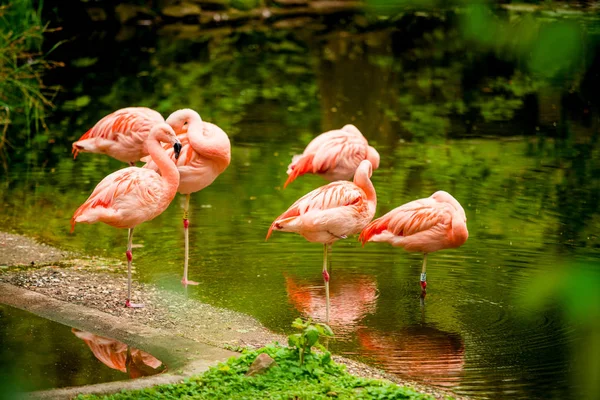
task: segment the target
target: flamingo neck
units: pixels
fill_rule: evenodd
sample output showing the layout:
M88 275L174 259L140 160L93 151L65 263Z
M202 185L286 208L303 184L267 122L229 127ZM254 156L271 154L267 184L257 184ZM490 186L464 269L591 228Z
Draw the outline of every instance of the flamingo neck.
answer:
M369 204L369 208L372 208L374 213L376 208L377 200L375 189L368 175L368 172L360 168L356 171L354 179L354 183L364 191L367 197L367 201Z
M187 136L191 146L198 153L200 153L203 146L203 141L204 137L203 132L204 128L204 124L199 114L195 112L190 112L188 116L188 125Z
M152 137L146 141L149 154L157 166L163 179L166 183L168 196L165 197L169 199L169 201L174 197L178 187L180 178L179 172L175 164L168 156L158 140Z
M230 163L230 143L227 135L223 132L217 126L207 122L200 121L195 123L190 123L187 134L190 144L196 153L205 158L212 160L216 164L219 171L223 171Z

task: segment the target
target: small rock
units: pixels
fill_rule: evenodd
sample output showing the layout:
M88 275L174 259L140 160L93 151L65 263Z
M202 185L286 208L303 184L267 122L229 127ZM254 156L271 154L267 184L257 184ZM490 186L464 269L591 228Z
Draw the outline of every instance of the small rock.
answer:
M251 365L245 376L253 376L259 374L265 373L270 367L277 365L274 359L267 354L263 353L257 357Z

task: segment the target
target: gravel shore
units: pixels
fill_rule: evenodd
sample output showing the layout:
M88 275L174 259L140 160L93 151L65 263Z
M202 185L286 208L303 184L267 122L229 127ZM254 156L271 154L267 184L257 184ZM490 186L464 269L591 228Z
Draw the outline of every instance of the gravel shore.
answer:
M70 254L35 242L23 236L0 233L0 239L7 243L0 253L0 262L9 265L31 265L32 253L37 249L44 248L44 256L36 258L35 266L26 269L5 267L0 270L0 282L5 282L37 292L53 298L96 309L120 317L129 317L144 325L169 331L176 335L223 348L232 349L243 347L259 348L275 340L286 344L287 339L268 330L253 317L186 298L184 294L176 294L162 290L153 285L134 282L132 288L134 301L144 303L144 308L125 308L123 302L126 296L127 281L125 276L126 267L119 261L96 258L69 258ZM364 377L381 378L412 387L419 392L428 393L439 399L450 395L456 398L464 398L442 390L407 381L361 363L334 355L335 360L346 365L350 373ZM4 239L12 236L18 239ZM16 243L23 247L15 248ZM12 254L7 257L1 254Z

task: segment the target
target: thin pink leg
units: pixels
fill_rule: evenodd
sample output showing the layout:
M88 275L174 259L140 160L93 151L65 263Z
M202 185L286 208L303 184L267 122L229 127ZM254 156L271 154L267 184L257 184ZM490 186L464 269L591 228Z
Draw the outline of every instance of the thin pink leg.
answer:
M329 253L328 249L329 245L328 244L324 244L324 257L322 274L324 279L326 295L326 317L325 321L328 325L329 321L330 308L329 285L330 276L327 270L328 255Z
M126 307L135 308L140 308L144 306L143 304L131 303L131 276L132 252L132 246L133 228L129 228L129 232L128 247L126 253L127 258L128 262L128 286L127 299L125 303Z
M186 201L184 211L184 216L183 220L184 230L185 253L184 260L184 272L183 277L181 282L184 286L191 285L198 285L198 283L194 281L188 280L188 272L189 250L189 223L188 214L190 198L190 194L186 194Z

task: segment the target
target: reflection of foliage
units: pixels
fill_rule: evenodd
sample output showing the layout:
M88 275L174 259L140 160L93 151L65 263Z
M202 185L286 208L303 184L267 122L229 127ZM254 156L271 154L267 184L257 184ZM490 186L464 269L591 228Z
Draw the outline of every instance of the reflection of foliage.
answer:
M37 9L33 0L13 0L9 4L0 7L0 108L0 126L4 126L0 133L0 152L4 161L4 167L7 167L4 150L5 146L11 143L15 146L17 141L28 141L28 147L32 144L30 135L32 126L38 134L33 138L33 143L46 141L49 137L44 133L38 132L45 127L44 118L46 109L52 106L48 97L51 90L43 85L42 74L48 69L58 65L45 60L40 52L44 32L48 31L46 26L42 23L40 15L43 2L39 2ZM24 134L16 134L10 138L6 136L8 127L11 123L24 128Z
M554 271L544 271L527 282L527 287L521 291L527 294L522 300L526 309L531 310L531 314L536 314L544 310L548 304L558 303L569 326L573 327L577 333L573 343L572 355L573 377L578 384L582 399L595 399L600 393L600 382L597 378L600 374L600 329L600 277L598 273L596 264L571 264L557 267Z
M207 57L188 56L190 49L195 47L194 43L174 42L165 38L159 44L157 53L151 60L154 70L150 72L154 87L150 99L143 91L138 91L139 102L154 105L157 110L166 114L176 109L187 107L198 110L205 119L217 122L227 132L234 135L238 131L237 124L251 112L261 112L260 105L271 103L279 106L270 112L281 113L281 118L299 126L306 121L303 116L308 108L316 109L316 87L313 82L311 60L304 57L305 47L292 40L290 35L278 33L240 34L210 38L206 44ZM110 93L103 97L102 101L107 104L118 104L125 92L131 94L131 79L123 78L114 85Z
M536 93L539 88L552 82L560 82L563 89L577 87L590 60L584 49L589 46L588 33L593 31L594 19L591 15L558 11L547 12L546 7L535 7L527 13L516 8L503 9L493 1L472 2L462 1L370 0L370 4L378 11L394 15L397 21L396 28L402 32L402 45L394 60L371 57L373 63L385 69L402 70L402 79L397 86L400 104L387 104L385 114L395 119L415 139L422 141L442 138L455 129L449 121L458 115L468 125L465 130L469 131L479 122L511 121L517 112L536 103L524 104L524 97ZM525 113L532 114L538 110L528 108Z

